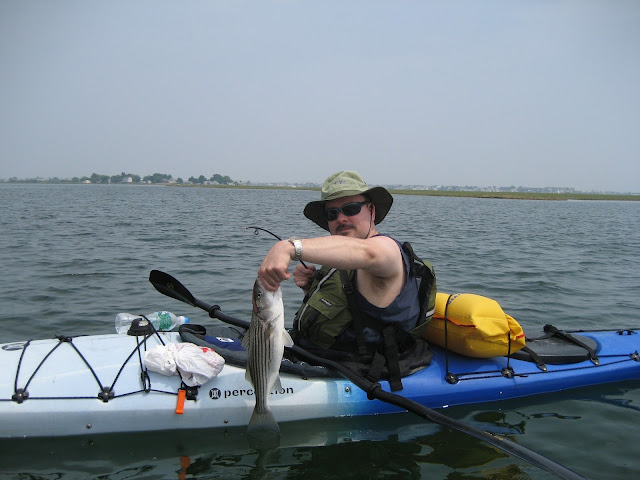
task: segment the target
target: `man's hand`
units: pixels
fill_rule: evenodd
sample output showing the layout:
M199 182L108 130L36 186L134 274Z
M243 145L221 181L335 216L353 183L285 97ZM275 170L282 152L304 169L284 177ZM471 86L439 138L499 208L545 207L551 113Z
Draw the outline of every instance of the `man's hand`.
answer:
M292 257L293 247L287 240L276 242L267 254L262 263L258 271L258 276L261 280L263 285L266 290L273 291L277 290L281 282L291 277L291 273L287 270Z
M308 293L309 288L316 274L316 267L313 265L306 265L298 264L294 270L293 274L294 280L297 286L301 288L305 293Z

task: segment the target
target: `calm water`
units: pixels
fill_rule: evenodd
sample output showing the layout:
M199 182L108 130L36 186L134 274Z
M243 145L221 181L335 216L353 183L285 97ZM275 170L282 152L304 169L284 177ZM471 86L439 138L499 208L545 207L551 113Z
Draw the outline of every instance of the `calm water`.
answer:
M318 197L318 192L81 185L0 185L0 325L0 343L65 334L112 333L115 313L127 311L137 313L165 309L190 316L196 324L212 322L204 313L158 294L147 280L150 269L159 269L174 275L200 299L220 305L227 314L249 319L251 289L258 266L274 239L246 228L255 224L282 236L311 236L323 233L300 214L305 203ZM640 202L554 202L398 196L390 215L381 226L381 231L412 242L416 251L435 264L440 292L473 292L494 298L531 333L547 322L565 328L640 327ZM543 479L552 477L463 435L443 429L407 414L388 418L346 419L283 425L282 447L269 453L250 450L241 430L87 437L58 441L7 441L0 443L0 478L24 479L305 478ZM615 386L447 411L450 416L507 437L593 479L640 479L637 426L640 422L640 381ZM301 297L291 281L283 286L287 317L290 321Z

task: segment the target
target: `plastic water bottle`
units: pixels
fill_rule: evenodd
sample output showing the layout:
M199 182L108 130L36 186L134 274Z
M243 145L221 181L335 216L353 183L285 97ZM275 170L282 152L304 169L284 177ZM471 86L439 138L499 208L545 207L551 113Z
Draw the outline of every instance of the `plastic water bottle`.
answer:
M146 318L150 321L157 331L169 331L179 325L189 323L189 318L184 316L179 316L167 311L159 311L146 315ZM120 313L116 315L115 322L115 329L118 334L126 334L133 320L143 318L141 315L135 315L128 313Z

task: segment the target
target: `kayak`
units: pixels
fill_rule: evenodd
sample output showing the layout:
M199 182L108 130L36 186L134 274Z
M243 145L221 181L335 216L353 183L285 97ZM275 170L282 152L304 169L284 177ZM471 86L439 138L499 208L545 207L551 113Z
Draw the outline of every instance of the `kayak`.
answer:
M0 438L31 437L55 437L124 432L143 432L165 430L239 427L248 425L255 403L253 388L245 378L242 347L237 330L222 325L194 331L193 326L178 332L158 332L136 335L117 334L64 337L3 344L0 348ZM562 336L527 338L527 343L537 355L519 352L508 357L480 358L466 357L436 346L430 346L433 356L429 366L402 379L403 389L396 393L429 408L442 408L506 400L590 386L640 379L640 330L620 329L595 331L574 331ZM278 423L315 419L397 413L406 411L398 406L369 398L355 383L325 368L285 359L281 369L281 388L270 393L269 405ZM199 387L186 388L178 375L167 376L146 369L143 355L155 346L186 342L211 347L227 361L220 373ZM183 394L186 398L181 414L176 412ZM390 391L388 382L380 380L381 390Z

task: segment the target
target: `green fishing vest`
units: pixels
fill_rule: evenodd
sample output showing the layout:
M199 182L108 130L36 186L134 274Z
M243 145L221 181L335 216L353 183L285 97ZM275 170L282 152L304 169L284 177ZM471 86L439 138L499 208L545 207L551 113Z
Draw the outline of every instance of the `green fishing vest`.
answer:
M334 268L322 267L311 284L308 294L294 317L294 323L292 333L293 341L297 343L304 337L317 346L329 348L334 344L337 338L348 326L352 320L351 313L348 307L348 299L343 289L338 270ZM349 278L353 279L353 271L347 271Z
M339 271L334 268L322 267L312 283L303 303L296 313L291 333L294 340L297 344L303 338L320 347L331 348L336 342L339 336L354 322L347 295L344 290ZM423 337L426 327L434 312L437 289L435 275L430 262L422 260L414 254L409 242L402 244L403 251L409 256L411 269L408 276L417 278L419 283L418 290L421 308L420 315L415 328L408 332L417 337ZM347 271L348 277L352 282L354 271Z

